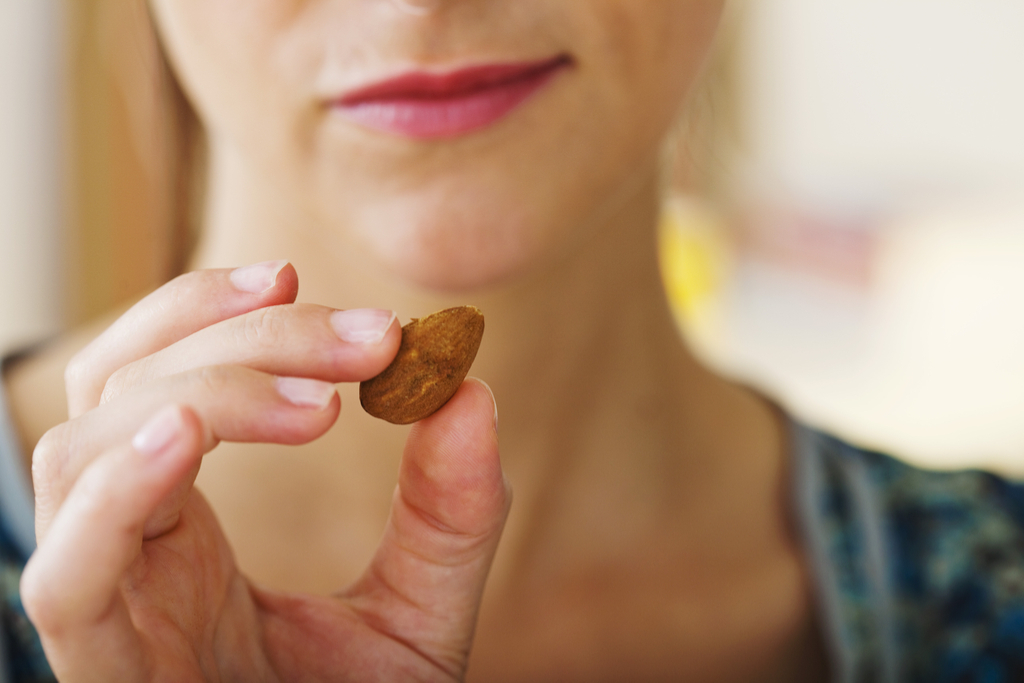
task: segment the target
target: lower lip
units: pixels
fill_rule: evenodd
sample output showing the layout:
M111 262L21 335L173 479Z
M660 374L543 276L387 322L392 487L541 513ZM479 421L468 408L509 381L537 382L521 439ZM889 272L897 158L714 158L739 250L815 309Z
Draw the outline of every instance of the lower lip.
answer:
M332 107L346 118L366 128L409 138L422 139L435 139L456 137L485 128L499 121L526 101L555 77L566 65L557 65L549 69L466 93L458 93L451 96L394 98L384 98L350 104L334 103Z

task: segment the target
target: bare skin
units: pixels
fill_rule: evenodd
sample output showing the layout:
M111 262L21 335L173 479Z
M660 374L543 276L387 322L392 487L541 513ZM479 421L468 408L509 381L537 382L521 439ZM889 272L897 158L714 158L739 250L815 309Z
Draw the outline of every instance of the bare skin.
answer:
M472 374L485 378L498 396L503 470L517 494L483 597L468 676L481 681L665 680L738 681L825 680L805 565L789 519L786 423L767 401L702 369L683 347L660 287L654 237L658 200L658 137L637 141L592 197L560 209L539 224L540 239L524 252L484 254L490 264L463 282L442 281L465 253L384 253L359 230L332 230L321 205L267 189L273 177L238 161L234 140L214 140L211 200L204 238L192 265L198 270L286 257L296 266L304 302L342 309L376 306L395 310L401 319L468 302L486 312L488 329ZM366 566L381 555L380 534L393 510L392 492L407 431L369 418L359 411L353 384L341 384L341 417L320 437L295 452L271 444L224 443L203 463L197 485L216 513L242 573L260 583L306 596L356 595ZM26 445L33 443L60 421L60 370L69 354L57 348L14 367L7 383ZM287 342L267 349L265 372L339 380L309 360L305 366L281 367L307 333L298 325ZM112 383L126 394L160 391L160 375L133 372ZM431 187L408 202L413 213L436 207L422 234L445 224ZM193 355L214 354L230 337L221 331L196 340ZM508 201L525 201L533 192L526 176L507 178ZM501 501L470 523L501 532ZM475 605L467 605L453 643L473 624ZM508 214L499 207L475 208L482 222ZM233 350L216 362L253 366ZM76 650L54 645L74 671ZM467 413L482 421L482 398ZM395 277L410 258L413 276ZM328 607L320 608L330 623L341 623ZM160 3L174 23L173 3ZM467 663L455 657L455 678ZM246 441L277 441L257 434ZM482 582L486 565L472 577ZM193 300L187 313L203 309ZM302 441L317 435L311 426Z
M491 334L500 342L484 346L474 372L488 377L501 399L501 429L506 472L516 488L516 500L484 599L470 674L480 680L637 680L813 680L822 664L813 627L806 575L785 511L785 435L771 405L703 370L684 352L651 270L652 244L609 244L577 266L606 273L609 287L565 296L566 306L526 307L520 289L484 298ZM386 518L404 431L359 413L353 387L341 386L343 401L349 407L333 429L298 455L224 443L204 466L198 483L216 510L242 568L261 584L326 595L356 580L373 554ZM48 371L46 357L16 367L10 386L23 425L46 422L33 407L53 404L19 392L18 387L43 386L32 376ZM552 359L566 376L534 371L539 383L518 389L515 378L536 355L581 346L594 349L584 356ZM503 325L547 319L535 335L501 347ZM408 311L432 310L456 299L410 301ZM565 272L559 268L537 283L550 295ZM601 411L577 410L579 401L593 401Z

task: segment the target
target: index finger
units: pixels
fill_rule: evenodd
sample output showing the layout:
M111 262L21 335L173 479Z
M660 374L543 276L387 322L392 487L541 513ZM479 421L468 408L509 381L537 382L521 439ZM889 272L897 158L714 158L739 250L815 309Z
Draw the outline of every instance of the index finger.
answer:
M294 268L286 261L269 261L239 268L198 271L179 276L142 299L70 361L65 372L69 417L74 418L99 404L103 389L109 377L120 368L153 353L213 324L260 308L294 302L298 291L298 278Z

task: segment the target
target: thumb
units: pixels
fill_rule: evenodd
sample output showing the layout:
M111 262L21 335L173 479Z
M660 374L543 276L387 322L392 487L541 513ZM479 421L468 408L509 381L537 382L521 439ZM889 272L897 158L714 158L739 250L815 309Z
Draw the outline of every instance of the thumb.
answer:
M491 391L482 381L468 380L441 410L416 425L408 437L390 515L382 541L364 577L346 593L353 606L372 627L404 642L456 680L464 675L483 589L509 508L512 495L501 469L498 452L495 405Z

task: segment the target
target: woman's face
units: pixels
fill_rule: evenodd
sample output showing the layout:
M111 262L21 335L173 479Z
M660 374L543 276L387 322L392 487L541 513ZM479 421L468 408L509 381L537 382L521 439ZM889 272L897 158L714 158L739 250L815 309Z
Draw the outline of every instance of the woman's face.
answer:
M233 157L263 186L319 226L342 231L381 265L409 281L431 288L455 290L495 283L566 253L656 169L661 143L677 115L711 41L724 0L150 0L176 70L206 126L215 152Z

